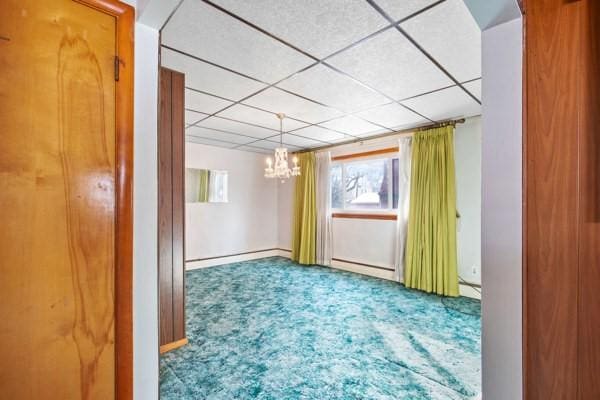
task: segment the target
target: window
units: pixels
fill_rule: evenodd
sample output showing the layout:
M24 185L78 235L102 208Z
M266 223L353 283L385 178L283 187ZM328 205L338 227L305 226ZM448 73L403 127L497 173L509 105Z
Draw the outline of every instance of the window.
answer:
M398 200L398 158L379 158L363 160L342 162L333 164L330 171L332 204L332 209L343 210L366 210L383 211L397 208Z

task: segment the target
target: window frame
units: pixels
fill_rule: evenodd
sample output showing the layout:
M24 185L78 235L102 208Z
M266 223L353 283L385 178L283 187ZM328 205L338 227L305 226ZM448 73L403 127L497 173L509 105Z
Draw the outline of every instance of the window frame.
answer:
M393 160L399 158L399 152L396 147L395 151L385 151L385 153L373 152L374 154L365 153L365 156L359 155L355 157L342 156L338 159L332 158L329 172L331 177L331 170L337 166L341 166L341 180L343 187L345 184L346 170L345 165L361 163L368 161L385 160L388 176L391 177L387 182L389 195L388 202L392 207L375 209L371 208L346 208L346 191L342 189L342 208L334 208L332 203L331 211L334 218L354 218L371 219L394 220L397 214L397 207L393 209ZM330 185L330 200L332 197L333 185Z

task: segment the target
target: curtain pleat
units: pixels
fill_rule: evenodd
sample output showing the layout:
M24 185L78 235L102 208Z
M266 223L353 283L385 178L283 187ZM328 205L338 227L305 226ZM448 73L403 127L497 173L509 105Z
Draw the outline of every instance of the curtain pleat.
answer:
M298 263L307 265L316 264L316 224L317 220L316 205L315 159L314 152L300 154L298 157L300 165L300 176L296 177L295 190L294 216L292 249L292 260L297 261Z
M332 234L331 196L330 170L331 160L330 152L322 152L316 154L315 158L316 164L316 182L317 212L316 253L316 260L317 264L329 266L332 260L332 243L333 239Z
M404 282L407 287L448 296L459 296L457 265L455 165L454 156L454 128L449 126L416 133L413 140L411 174L410 207L406 251L406 260Z
M209 189L210 171L202 168L199 172L199 183L198 202L209 202Z

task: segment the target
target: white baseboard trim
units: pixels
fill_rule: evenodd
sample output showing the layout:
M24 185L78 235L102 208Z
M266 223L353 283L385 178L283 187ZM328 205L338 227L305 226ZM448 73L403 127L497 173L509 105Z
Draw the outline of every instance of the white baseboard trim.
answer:
M378 268L374 268L354 263L336 260L333 260L331 267L337 269L360 274L387 280L394 281L394 272L387 270ZM462 284L459 284L459 291L461 296L478 299L481 299L480 288L479 291L470 286ZM282 257L290 258L292 251L280 249L278 255Z
M278 256L280 255L280 249L269 249L267 250L261 250L234 255L210 258L198 260L187 261L185 265L187 271L204 268L226 264L246 261L264 258Z

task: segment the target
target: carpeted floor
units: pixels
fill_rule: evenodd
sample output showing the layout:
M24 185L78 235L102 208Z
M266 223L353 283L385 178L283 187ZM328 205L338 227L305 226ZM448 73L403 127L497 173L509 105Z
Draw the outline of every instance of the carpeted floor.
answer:
M480 303L468 298L449 299L410 290L396 283L322 267L304 267L283 258L276 257L191 271L186 274L187 300L187 334L190 344L161 356L160 383L161 400L237 399L313 399L317 400L340 399L469 399L480 393Z

